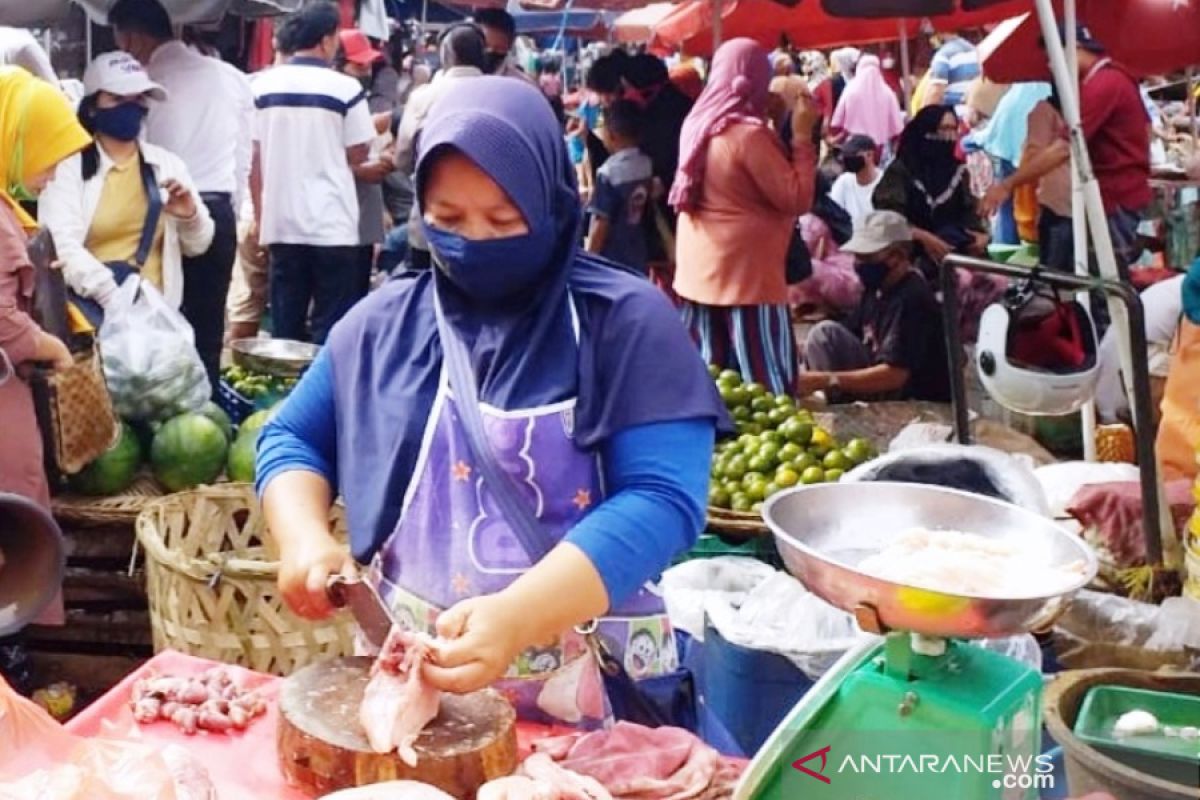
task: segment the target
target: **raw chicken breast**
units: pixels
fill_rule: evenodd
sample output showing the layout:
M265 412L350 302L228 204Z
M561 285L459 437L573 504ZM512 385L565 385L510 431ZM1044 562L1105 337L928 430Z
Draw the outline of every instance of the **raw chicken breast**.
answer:
M434 786L421 782L400 780L368 785L339 791L325 796L320 800L455 800L451 796Z
M429 657L433 643L429 636L393 628L372 669L372 674L364 693L360 714L360 720L372 749L380 754L396 750L404 764L415 767L418 759L413 745L425 726L438 715L441 693L424 683L420 666Z
M1065 591L1079 581L1085 566L1082 562L1062 565L1046 564L1047 554L1028 551L1015 543L952 530L916 529L904 531L879 552L864 559L857 566L858 570L882 579L935 591L986 597L1015 598L1048 596Z

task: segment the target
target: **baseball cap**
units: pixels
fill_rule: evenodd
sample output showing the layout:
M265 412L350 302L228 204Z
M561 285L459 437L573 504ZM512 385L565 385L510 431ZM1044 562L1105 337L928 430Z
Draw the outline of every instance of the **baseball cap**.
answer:
M357 28L342 29L338 35L340 44L343 50L345 59L350 62L362 65L370 65L382 58L382 53L373 47L365 34Z
M102 91L121 96L146 95L157 101L166 101L167 92L158 84L152 81L141 64L128 53L121 51L112 51L101 55L94 59L86 69L83 80L84 96L90 96Z
M912 241L911 229L905 217L894 211L881 210L869 213L860 225L855 228L853 237L840 247L845 252L863 255L877 253L893 245Z
M876 152L877 146L874 140L869 136L861 134L851 135L841 146L840 151L842 155L858 155L867 153Z
M1105 52L1105 46L1094 37L1086 24L1082 22L1076 22L1076 36L1077 46L1093 53L1101 54ZM1057 24L1060 41L1065 43L1067 38L1065 22L1060 19ZM1039 45L1045 50L1045 38L1039 38Z

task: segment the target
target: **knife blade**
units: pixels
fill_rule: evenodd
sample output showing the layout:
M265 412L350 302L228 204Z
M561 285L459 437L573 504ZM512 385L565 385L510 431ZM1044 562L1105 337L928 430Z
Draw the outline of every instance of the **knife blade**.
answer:
M330 578L326 588L330 600L336 607L349 609L366 638L377 648L382 648L395 621L389 609L373 584L359 576L334 575Z

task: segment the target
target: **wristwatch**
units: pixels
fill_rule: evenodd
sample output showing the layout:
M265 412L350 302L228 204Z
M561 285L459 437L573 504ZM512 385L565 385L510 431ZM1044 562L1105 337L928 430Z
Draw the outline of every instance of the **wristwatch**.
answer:
M839 376L835 373L830 373L827 377L827 381L826 390L837 390L840 386L840 381Z

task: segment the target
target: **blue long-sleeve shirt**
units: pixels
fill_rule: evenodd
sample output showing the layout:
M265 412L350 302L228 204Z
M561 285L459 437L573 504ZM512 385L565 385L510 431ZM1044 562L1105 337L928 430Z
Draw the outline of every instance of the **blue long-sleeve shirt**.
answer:
M715 436L715 424L706 418L638 425L618 432L602 444L600 452L608 498L567 533L566 540L580 548L590 559L603 580L612 606L618 605L644 583L662 571L676 554L692 546L704 523L711 457ZM257 485L260 495L275 476L290 470L314 471L337 490L337 448L332 365L327 351L322 351L282 408L259 436L257 458Z

